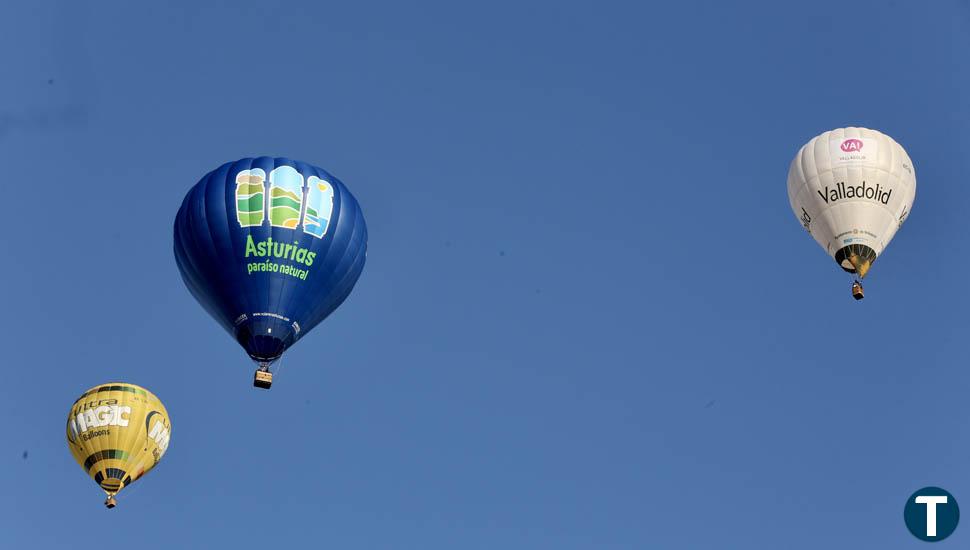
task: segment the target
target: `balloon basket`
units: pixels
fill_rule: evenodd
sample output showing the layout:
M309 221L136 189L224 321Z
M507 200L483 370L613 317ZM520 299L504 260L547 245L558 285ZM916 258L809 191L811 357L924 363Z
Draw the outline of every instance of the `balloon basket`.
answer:
M272 384L272 380L273 376L271 372L262 370L256 370L254 377L254 381L253 383L254 387L264 389L270 389Z
M112 509L118 504L113 496L110 496L106 499L105 504L106 508L111 509Z
M862 300L864 297L864 293L863 288L861 284L855 281L852 286L852 295L855 300Z

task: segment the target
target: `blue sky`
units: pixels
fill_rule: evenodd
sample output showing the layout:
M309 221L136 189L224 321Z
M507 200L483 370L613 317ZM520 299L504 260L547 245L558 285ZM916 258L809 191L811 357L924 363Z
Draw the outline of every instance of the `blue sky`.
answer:
M0 248L5 309L0 325L5 350L0 547L62 548L92 540L154 548L526 549L916 548L901 519L905 499L923 485L939 485L970 504L966 289L970 250L966 235L970 9L966 2L510 2L281 2L81 3L66 1L6 4L0 23L0 161L6 169ZM172 255L172 220L185 193L207 170L252 154L288 156L322 166L346 183L363 205L370 232L368 264L349 301L288 353L271 392L253 390L251 362L182 287ZM785 186L788 164L801 145L824 130L849 125L875 127L899 140L915 163L919 188L912 215L867 278L867 299L857 304L848 295L849 280L800 227L789 209ZM162 464L105 511L102 493L72 460L63 438L67 408L84 389L112 379L145 385L165 402L173 420L172 444ZM966 545L970 529L963 527L950 542Z

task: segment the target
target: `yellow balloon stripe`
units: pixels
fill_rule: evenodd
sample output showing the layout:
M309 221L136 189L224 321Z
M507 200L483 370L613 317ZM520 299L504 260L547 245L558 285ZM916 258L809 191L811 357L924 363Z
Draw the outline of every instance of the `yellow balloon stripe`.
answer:
M103 460L110 459L118 459L126 461L128 460L129 452L117 449L108 449L110 450L98 451L87 457L84 462L83 466L85 470L90 470L91 466Z

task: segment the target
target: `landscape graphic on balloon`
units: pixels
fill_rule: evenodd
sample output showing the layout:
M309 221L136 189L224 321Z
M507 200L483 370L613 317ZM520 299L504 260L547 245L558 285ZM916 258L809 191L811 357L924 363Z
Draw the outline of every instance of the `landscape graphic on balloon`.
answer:
M307 204L304 219L304 232L319 238L326 233L333 208L333 188L329 183L315 176L309 176L308 181Z
M270 174L270 217L271 225L275 227L296 228L299 223L303 198L303 176L295 169L289 166L282 166L273 170Z
M260 226L263 222L265 215L265 190L264 186L265 178L265 172L259 168L250 170L241 170L236 177L236 192L237 218L240 227Z

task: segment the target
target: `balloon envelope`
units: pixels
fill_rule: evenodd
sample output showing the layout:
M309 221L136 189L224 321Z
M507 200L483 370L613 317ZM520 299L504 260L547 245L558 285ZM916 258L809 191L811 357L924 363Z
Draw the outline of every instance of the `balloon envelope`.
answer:
M824 132L802 147L791 164L788 177L788 192L791 206L795 216L816 241L846 271L864 277L875 259L886 247L911 211L916 189L915 169L905 150L890 137L875 130L851 127Z
M69 448L75 460L108 495L112 496L138 479L158 464L168 447L171 434L171 424L167 411L159 399L149 391L137 385L117 382L96 386L83 393L71 407L67 421L66 435Z
M187 194L174 223L174 253L183 281L200 304L237 340L253 360L266 364L277 359L282 353L329 315L348 297L360 275L366 258L367 229L358 202L338 179L318 167L284 158L259 157L227 163L203 177Z

